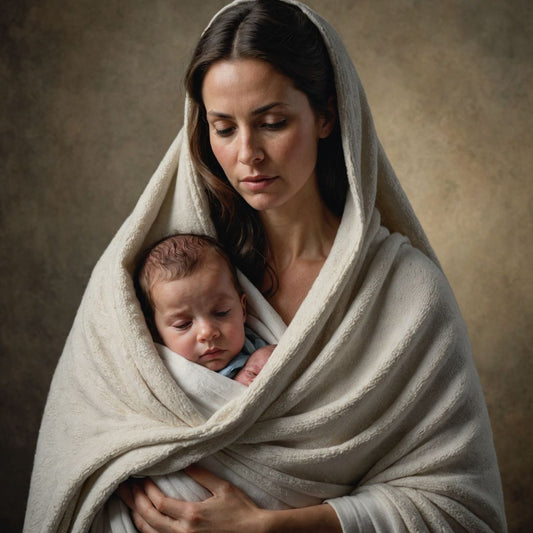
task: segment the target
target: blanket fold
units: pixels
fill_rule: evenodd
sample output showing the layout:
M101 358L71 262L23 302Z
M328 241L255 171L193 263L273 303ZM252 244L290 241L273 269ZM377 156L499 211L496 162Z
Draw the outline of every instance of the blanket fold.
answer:
M170 475L197 461L244 488L263 507L300 506L327 501L338 513L344 531L423 531L432 530L505 531L505 521L500 483L488 417L463 321L447 282L377 138L364 93L352 63L333 28L307 7L291 0L318 26L330 51L336 78L338 109L350 189L334 245L320 273L291 323L287 326L258 290L240 273L248 303L249 327L277 348L250 388L231 383L232 393L211 411L194 397L194 391L169 371L151 338L135 294L132 277L138 257L148 245L170 233L191 232L215 235L204 188L192 163L186 136L189 107L187 103L185 124L137 203L94 269L53 378L39 436L25 525L25 532L86 532L120 482L134 475Z

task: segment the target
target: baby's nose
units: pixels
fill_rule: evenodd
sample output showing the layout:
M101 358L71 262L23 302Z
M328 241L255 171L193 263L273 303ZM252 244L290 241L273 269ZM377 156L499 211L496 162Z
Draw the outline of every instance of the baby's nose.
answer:
M201 325L199 331L199 341L208 341L218 337L220 334L219 329L210 321L204 321Z

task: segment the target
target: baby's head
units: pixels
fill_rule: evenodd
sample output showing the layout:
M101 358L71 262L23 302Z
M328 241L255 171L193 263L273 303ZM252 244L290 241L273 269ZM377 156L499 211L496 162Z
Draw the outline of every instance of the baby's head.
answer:
M155 341L159 342L191 361L216 371L225 367L242 348L245 340L244 325L246 314L245 295L240 287L235 269L219 244L213 238L184 234L166 238L149 250L140 266L137 278L138 295L147 321Z

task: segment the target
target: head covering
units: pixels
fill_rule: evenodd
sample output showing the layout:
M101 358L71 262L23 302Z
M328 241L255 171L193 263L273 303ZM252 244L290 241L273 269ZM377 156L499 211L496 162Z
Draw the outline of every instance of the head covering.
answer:
M278 345L253 385L206 419L168 372L154 346L135 295L132 276L138 256L146 246L173 232L215 233L203 184L193 166L185 136L190 103L186 102L186 122L134 208L95 267L55 373L42 422L35 461L25 526L25 531L86 531L99 508L121 481L131 475L172 472L211 455L221 453L240 475L259 482L265 491L282 500L290 493L327 501L335 508L345 531L454 529L502 531L505 527L501 488L486 408L471 356L467 334L452 294L424 234L378 140L362 86L344 46L330 25L306 6L293 1L321 31L334 67L340 125L349 183L345 209L333 247L317 279L288 327L254 286L242 276L249 305L250 326L267 341Z

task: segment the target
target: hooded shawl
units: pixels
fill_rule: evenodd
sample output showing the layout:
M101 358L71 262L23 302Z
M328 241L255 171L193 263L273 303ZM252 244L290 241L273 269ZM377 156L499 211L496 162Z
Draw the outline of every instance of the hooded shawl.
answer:
M335 72L338 110L349 188L343 216L329 256L293 320L287 327L262 294L242 275L253 329L278 347L255 382L209 417L199 410L167 370L155 348L136 297L132 277L140 252L152 243L171 233L191 232L215 235L204 186L192 163L186 136L189 105L186 101L185 123L136 205L95 266L53 378L39 434L25 523L25 532L88 531L97 512L121 482L132 475L167 474L217 454L241 476L261 486L265 492L294 506L287 494L302 494L302 503L326 501L336 509L344 531L505 531L501 487L489 421L465 327L452 293L418 221L380 145L360 81L341 40L329 24L303 4L296 3L321 31Z

